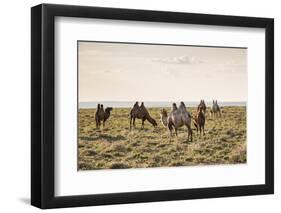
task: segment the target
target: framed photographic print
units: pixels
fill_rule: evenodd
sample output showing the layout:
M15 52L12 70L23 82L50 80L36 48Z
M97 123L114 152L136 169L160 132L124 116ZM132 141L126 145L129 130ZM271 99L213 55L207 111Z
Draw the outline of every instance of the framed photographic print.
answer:
M32 107L31 174L31 204L41 208L52 208L97 205L161 201L267 194L274 193L274 20L269 18L246 17L108 8L43 4L31 8L31 84Z

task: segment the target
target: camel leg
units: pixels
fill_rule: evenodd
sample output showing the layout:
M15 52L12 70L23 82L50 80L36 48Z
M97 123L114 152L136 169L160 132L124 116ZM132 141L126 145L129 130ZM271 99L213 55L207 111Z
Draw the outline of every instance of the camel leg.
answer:
M100 122L101 121L97 120L97 128L100 129Z
M204 124L202 127L203 131L203 135L205 136Z
M99 128L98 121L96 118L96 128Z
M190 137L190 139L191 143L192 141L192 130L190 126L191 125L187 125L188 131L188 142Z
M167 125L169 132L169 142L173 141L172 140L172 132L173 128L171 124L169 124Z
M144 127L144 123L146 119L144 117L142 120L142 128L141 126L142 130Z
M169 130L169 142L173 141L172 140L172 130Z
M199 126L200 134L201 137L201 128L202 128L200 124Z
M172 140L172 130L168 125L168 128L167 128L169 132L169 142L173 141Z
M179 129L175 128L176 141L177 143L178 141L178 130Z
M130 116L130 129L131 131L132 120L132 116Z
M135 116L133 119L133 125L135 129Z

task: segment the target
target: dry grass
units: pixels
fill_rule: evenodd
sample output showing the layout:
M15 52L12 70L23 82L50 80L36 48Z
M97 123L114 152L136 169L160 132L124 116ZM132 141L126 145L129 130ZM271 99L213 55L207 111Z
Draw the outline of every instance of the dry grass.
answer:
M159 108L150 108L149 111L153 117L157 120L158 125L155 129L146 121L144 130L140 128L141 124L141 120L136 120L136 128L129 131L129 118L128 120L129 109L113 109L112 114L105 127L98 130L95 127L95 123L94 119L95 109L80 109L79 114L78 160L79 170L104 169L138 168L180 166L220 164L227 164L246 163L246 107L222 107L222 118L212 119L207 113L205 126L206 134L205 136L197 134L193 125L193 142L187 142L187 130L183 127L180 129L178 139L174 137L171 143L169 140L169 134L166 128L164 128L160 121ZM189 108L194 115L196 108Z

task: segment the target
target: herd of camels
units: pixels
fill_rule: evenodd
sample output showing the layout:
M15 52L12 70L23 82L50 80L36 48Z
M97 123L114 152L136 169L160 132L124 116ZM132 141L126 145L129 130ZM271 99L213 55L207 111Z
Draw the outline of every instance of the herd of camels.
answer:
M165 109L161 109L160 114L162 124L169 130L170 138L170 141L174 130L177 137L177 132L180 127L187 126L188 140L192 141L192 132L191 125L192 121L196 128L197 132L203 133L205 136L205 129L204 131L205 121L205 116L207 107L204 100L200 100L195 116L192 116L185 106L184 102L180 102L180 105L177 107L176 103L173 103L170 113ZM146 120L154 126L154 127L158 125L155 119L151 117L147 109L142 101L140 107L138 102L136 102L131 110L129 114L130 124L130 131L133 124L135 128L135 120L138 119L142 120L142 128L144 127L144 123ZM97 109L95 116L96 127L99 128L102 122L104 127L106 121L110 116L110 112L112 111L112 107L103 108L103 104L98 104ZM219 106L217 100L213 100L213 104L210 110L210 116L214 118L221 117L221 111Z

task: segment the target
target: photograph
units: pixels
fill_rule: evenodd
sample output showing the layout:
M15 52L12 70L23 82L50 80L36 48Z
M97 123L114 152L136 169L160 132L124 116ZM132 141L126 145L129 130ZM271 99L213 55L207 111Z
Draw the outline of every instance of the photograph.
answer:
M258 198L248 197L252 195L267 195L275 193L274 180L274 133L275 129L274 92L274 18L274 12L261 14L250 5L243 2L244 8L253 8L245 14L228 11L223 14L218 10L211 11L211 3L200 11L191 5L184 9L176 9L172 6L160 8L152 7L151 2L149 6L136 8L122 5L71 5L42 3L31 7L29 29L31 57L29 61L31 75L27 75L30 84L29 91L30 99L31 129L28 133L31 137L28 153L31 157L29 169L21 168L29 172L30 182L30 204L41 209L63 208L74 207L158 202L188 200L218 198L247 196L247 210L251 211ZM19 108L19 96L8 93L9 99L15 99L17 103L7 105ZM276 206L272 203L256 209ZM240 211L233 204L233 212ZM8 41L8 52L13 49ZM225 204L224 210L232 204ZM20 78L14 78L8 84ZM16 42L20 45L27 42ZM16 113L23 116L27 113ZM245 202L244 197L239 200ZM192 208L192 201L188 205Z
M78 170L117 169L187 166L194 166L243 164L247 163L247 47L233 47L163 44L154 44L84 41L77 41L78 73L78 137L77 142L78 160Z

